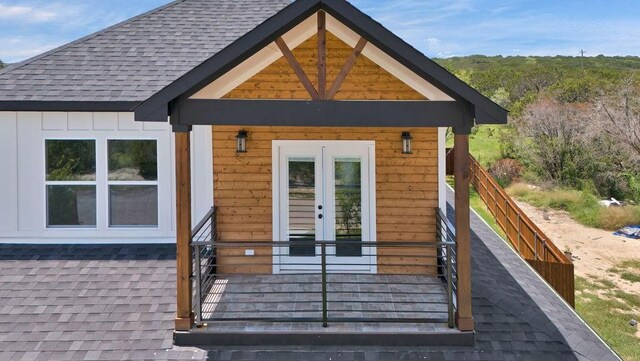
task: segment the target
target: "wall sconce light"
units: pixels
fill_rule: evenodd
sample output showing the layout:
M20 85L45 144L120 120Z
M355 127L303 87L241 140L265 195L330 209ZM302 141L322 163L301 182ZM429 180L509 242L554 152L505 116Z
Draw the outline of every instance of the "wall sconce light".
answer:
M236 135L237 143L237 150L236 148L237 153L246 153L247 151L246 145L248 133L244 130L239 130L237 137Z
M412 137L410 133L411 132L403 132L402 135L402 154L412 154L412 145L411 143L413 138Z

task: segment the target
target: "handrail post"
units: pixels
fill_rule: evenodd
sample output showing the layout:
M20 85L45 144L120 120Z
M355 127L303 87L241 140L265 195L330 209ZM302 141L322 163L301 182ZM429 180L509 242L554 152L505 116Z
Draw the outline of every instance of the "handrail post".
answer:
M453 292L452 266L451 258L452 254L450 244L445 245L446 250L447 276L447 284L448 306L448 322L449 328L454 328L455 324L454 319Z
M321 244L321 262L322 284L322 327L328 327L328 323L327 319L328 317L327 302L327 275L326 252L326 245L323 241Z
M201 267L200 246L196 245L192 246L195 257L195 272L196 300L196 325L198 326L202 325L202 298L201 294L202 292L202 288L201 281L202 283Z

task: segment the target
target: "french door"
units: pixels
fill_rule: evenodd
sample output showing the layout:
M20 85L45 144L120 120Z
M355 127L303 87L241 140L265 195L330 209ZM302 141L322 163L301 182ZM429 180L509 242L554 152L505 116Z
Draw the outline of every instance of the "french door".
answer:
M328 271L346 271L375 272L375 248L362 243L375 241L375 176L374 143L355 141L274 141L273 150L274 178L274 240L286 242L280 246L274 247L274 272L302 270L321 270L321 243L325 244Z

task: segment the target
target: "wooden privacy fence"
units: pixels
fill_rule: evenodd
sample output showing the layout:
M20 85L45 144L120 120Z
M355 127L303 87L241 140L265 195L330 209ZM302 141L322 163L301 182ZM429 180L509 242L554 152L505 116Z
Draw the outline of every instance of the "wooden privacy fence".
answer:
M473 156L469 155L470 159L470 182L474 187L513 247L569 304L575 307L574 274L574 267L572 261L561 251L557 247L518 206L513 200ZM453 152L449 151L447 155L447 175L453 170Z

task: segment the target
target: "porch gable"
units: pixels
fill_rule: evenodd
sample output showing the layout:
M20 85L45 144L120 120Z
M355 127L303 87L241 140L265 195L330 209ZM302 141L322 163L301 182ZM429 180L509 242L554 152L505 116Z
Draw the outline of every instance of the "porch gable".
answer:
M135 110L137 121L165 121L169 115L173 116L172 123L182 128L190 125L181 122L182 116L174 116L175 110L185 108L182 104L214 82L275 41L292 66L291 58L283 48L283 36L317 13L335 19L351 31L370 43L388 57L430 84L441 93L454 100L465 113L462 125L459 121L441 126L453 126L463 133L468 133L474 119L478 123L506 123L507 111L482 95L432 61L351 5L341 0L296 1L229 46L142 103ZM313 104L306 104L302 115L317 112ZM370 104L364 102L357 104L364 111ZM318 82L318 86L326 91L326 82ZM327 28L318 26L319 34L324 34ZM323 64L323 54L319 54L318 64ZM302 83L306 83L300 72L296 71ZM310 86L306 84L305 88L314 96ZM386 108L387 104L381 103L378 107ZM251 103L243 103L239 107L245 107ZM389 120L389 126L398 125ZM412 109L416 114L422 109ZM326 100L322 97L317 97L319 101ZM454 119L457 112L453 110Z

